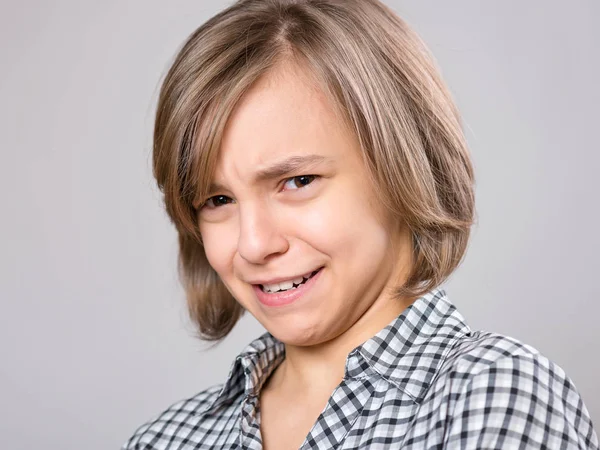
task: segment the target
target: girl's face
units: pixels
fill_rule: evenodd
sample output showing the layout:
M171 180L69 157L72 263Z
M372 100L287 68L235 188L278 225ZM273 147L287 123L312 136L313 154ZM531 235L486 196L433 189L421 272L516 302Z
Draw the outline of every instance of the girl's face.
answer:
M406 228L394 222L386 215L368 178L357 139L337 119L331 105L300 70L284 68L263 77L241 100L226 127L210 197L200 209L198 218L208 260L237 301L277 338L289 345L314 345L333 339L353 327L364 331L369 325L379 321L373 333L393 319L406 306L391 300L389 287L402 280L411 263L411 240Z

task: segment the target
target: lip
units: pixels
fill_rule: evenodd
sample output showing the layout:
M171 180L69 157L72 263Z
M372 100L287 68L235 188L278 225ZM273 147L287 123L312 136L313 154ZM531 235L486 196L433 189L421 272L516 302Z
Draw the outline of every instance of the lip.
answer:
M309 292L320 277L324 267L321 267L316 274L305 283L295 289L287 291L275 293L265 293L259 285L253 285L253 288L260 303L269 307L278 307L288 305L297 301Z

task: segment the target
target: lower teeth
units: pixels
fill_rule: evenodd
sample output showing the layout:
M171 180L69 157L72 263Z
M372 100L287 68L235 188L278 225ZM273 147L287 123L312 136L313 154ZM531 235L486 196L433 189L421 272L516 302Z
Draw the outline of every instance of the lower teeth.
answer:
M304 284L318 272L318 270L310 274L309 278L308 278L304 280L297 286L292 286L291 288L283 290L274 291L265 291L263 287L263 290L264 292L269 293L278 293L296 289L300 286Z
M291 288L282 290L275 291L275 293L282 292L283 292L296 289L300 286L304 284L304 283L309 280L305 280L297 286L292 286ZM273 293L272 291L269 292Z

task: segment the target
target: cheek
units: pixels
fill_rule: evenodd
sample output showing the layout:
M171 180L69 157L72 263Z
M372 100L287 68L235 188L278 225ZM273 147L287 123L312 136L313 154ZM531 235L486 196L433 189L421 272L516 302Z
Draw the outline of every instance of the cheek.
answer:
M384 226L377 220L376 216L363 193L356 189L352 190L342 184L338 189L329 193L293 217L294 234L318 250L331 256L335 254L346 254L351 255L359 249L368 252L369 247L375 246L379 250L387 245L388 239L388 233Z
M204 245L205 253L208 261L212 268L223 278L231 271L233 255L235 254L235 247L237 243L237 237L232 229L223 224L208 224L205 226L201 226L200 229Z

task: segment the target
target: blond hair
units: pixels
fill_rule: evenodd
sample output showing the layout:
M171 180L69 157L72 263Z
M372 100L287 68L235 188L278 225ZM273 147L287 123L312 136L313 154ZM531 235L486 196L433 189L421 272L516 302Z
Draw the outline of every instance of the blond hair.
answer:
M465 253L474 217L474 175L458 112L426 46L403 20L378 0L241 0L209 19L188 38L178 53L163 82L158 102L154 133L153 163L154 175L164 195L165 207L179 234L180 276L186 291L190 315L197 325L200 339L217 340L228 334L244 311L209 264L204 251L197 221L197 201L206 195L213 175L225 124L240 98L262 76L281 62L292 62L310 70L344 122L359 140L364 160L380 199L388 211L409 227L413 240L414 264L406 282L395 290L398 296L419 296L442 283L460 263Z

